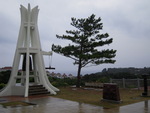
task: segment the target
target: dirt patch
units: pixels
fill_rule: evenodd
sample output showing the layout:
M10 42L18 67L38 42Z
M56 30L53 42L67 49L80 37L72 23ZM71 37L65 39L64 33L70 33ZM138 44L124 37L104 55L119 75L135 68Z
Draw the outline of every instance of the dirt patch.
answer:
M20 107L24 106L37 105L35 104L21 101L11 101L13 102L8 102L0 103L3 107L7 108L8 107Z

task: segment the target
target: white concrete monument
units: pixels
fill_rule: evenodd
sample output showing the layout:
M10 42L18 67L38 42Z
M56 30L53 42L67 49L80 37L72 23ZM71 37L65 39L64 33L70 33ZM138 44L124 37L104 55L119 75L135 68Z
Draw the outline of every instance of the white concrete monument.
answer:
M56 94L56 91L59 91L59 89L55 88L49 81L47 77L47 74L45 68L44 62L43 55L52 55L52 52L46 52L42 51L41 47L40 40L37 23L38 15L39 10L37 6L32 9L30 8L30 4L28 4L28 9L21 5L20 12L21 10L21 23L16 50L13 63L13 66L10 78L8 83L6 87L0 92L0 96L6 96L15 95L27 97L30 95L30 86L35 86L42 85L43 88L48 91L48 93L52 94ZM22 65L22 68L20 72L19 70L19 66ZM32 79L33 80L31 84L30 79ZM33 90L32 92L36 93L36 89L35 91Z

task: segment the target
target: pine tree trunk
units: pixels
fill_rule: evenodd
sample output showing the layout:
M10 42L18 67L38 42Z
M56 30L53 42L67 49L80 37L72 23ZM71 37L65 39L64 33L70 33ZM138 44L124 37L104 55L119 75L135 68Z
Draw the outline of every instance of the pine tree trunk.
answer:
M81 76L80 75L82 66L81 68L81 62L79 61L78 71L77 76L77 82L76 87L78 87L79 88L81 84Z

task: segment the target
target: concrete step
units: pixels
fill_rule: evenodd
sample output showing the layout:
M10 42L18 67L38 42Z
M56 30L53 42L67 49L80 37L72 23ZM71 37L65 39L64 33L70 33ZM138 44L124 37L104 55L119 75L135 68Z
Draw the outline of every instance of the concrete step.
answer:
M42 85L32 85L34 86L29 86L29 96L34 95L41 95L50 94L50 92Z

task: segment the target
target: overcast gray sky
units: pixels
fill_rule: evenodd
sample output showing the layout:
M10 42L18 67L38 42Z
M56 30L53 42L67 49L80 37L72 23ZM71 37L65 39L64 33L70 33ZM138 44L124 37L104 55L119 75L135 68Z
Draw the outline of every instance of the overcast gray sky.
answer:
M101 17L103 25L103 33L107 32L113 39L113 43L108 46L104 46L105 49L109 48L110 49L117 49L116 63L114 64L104 64L97 66L91 67L87 67L82 69L82 74L100 72L103 68L124 67L136 67L141 68L146 67L150 67L150 9L149 4L150 6L150 0L0 0L0 67L8 66L12 66L13 60L14 55L16 47L20 25L20 5L27 7L29 2L32 8L38 5L40 10L38 17L38 25L42 47L42 49L46 51L50 51L52 43L63 45L70 43L69 41L58 39L56 38L56 34L60 35L65 34L65 31L75 29L70 25L71 17L80 18L84 18L88 17L92 14L95 14L97 18ZM52 65L57 69L53 71L57 73L71 73L76 75L77 67L73 65L73 60L60 55L54 53L52 59ZM49 64L48 57L44 57L45 61L45 65L48 66Z

